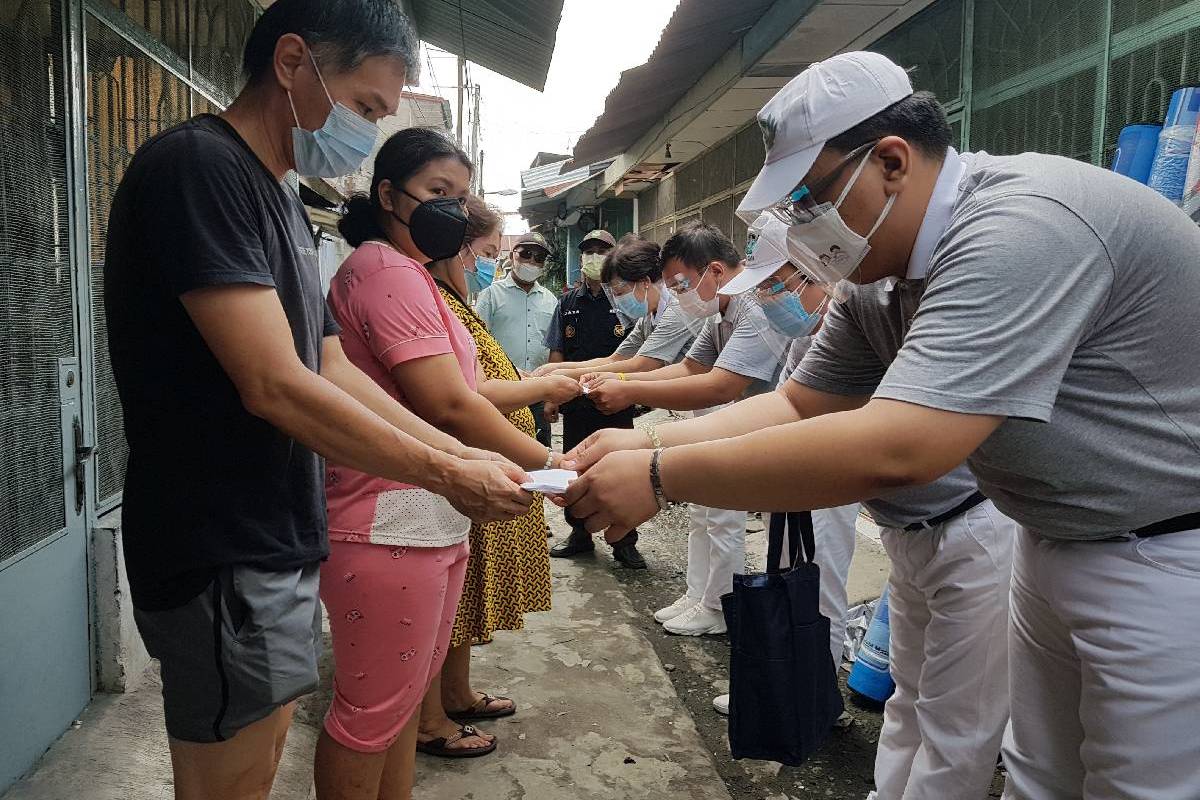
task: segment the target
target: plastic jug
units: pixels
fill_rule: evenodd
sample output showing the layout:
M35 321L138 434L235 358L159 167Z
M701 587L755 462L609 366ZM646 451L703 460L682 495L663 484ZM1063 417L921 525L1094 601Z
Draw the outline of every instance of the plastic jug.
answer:
M1200 116L1200 87L1186 87L1176 90L1173 94L1161 133L1147 185L1178 205L1182 202L1190 157L1196 133L1197 120Z
M886 586L859 650L848 679L848 686L856 692L878 702L885 702L895 690L895 685L889 670L889 624L888 591Z
M1112 165L1113 171L1131 178L1145 185L1150 175L1162 126L1154 124L1137 124L1124 127L1120 133Z

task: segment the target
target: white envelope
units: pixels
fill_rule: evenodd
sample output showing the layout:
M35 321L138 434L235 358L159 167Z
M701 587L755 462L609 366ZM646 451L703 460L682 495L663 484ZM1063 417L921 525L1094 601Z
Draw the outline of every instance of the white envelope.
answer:
M527 473L531 480L526 483L522 484L522 488L528 491L535 491L551 495L563 494L566 490L569 483L579 476L576 471L562 469L531 470Z

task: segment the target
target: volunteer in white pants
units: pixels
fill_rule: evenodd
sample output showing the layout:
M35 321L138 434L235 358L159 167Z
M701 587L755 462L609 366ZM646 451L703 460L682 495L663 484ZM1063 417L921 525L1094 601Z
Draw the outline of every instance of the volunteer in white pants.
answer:
M847 53L812 65L789 83L758 115L766 140L766 164L744 200L742 209L773 207L789 225L789 257L837 296L838 282L923 281L904 341L872 394L821 418L742 435L730 424L721 440L658 451L612 453L590 467L561 499L593 529L615 538L671 501L792 510L829 506L935 480L966 459L983 492L1022 527L1014 557L1010 621L1011 733L1005 738L1006 796L1015 799L1195 800L1200 792L1200 450L1200 268L1200 228L1158 193L1116 174L1078 161L1032 153L1009 157L953 152L943 108L929 93L913 93L906 71L876 53ZM836 356L874 375L869 351L843 351ZM798 394L797 404L819 406L821 392Z
M769 330L757 305L718 294L719 287L741 272L742 262L731 241L715 226L697 222L680 229L662 246L661 257L664 284L675 292L679 309L699 332L686 357L679 363L648 372L584 377L584 382L596 407L613 414L634 404L692 412L701 417L739 398L770 390L779 376L787 339ZM687 586L681 598L653 615L670 634L695 636L723 634L727 630L719 598L732 590L732 575L744 571L746 513L693 504L690 513Z
M709 624L707 633L725 633L725 628L720 597L731 591L733 574L745 572L745 544L747 515L745 511L732 511L693 504L689 508L689 520L686 586L685 595L670 606L656 612L654 616L668 632L687 635L697 626L689 624L686 628L680 618L685 612L698 605L707 610L703 620L720 617L719 624ZM724 407L694 411L694 416L700 417Z
M1007 652L1008 593L1016 525L983 497L965 463L926 485L893 491L863 503L883 527L882 540L894 566L890 578L892 674L898 688L887 704L876 760L877 797L883 800L925 797L986 798L1008 713L1008 675ZM760 220L758 243L743 273L728 286L751 285L768 323L780 333L793 334L822 323L815 339L797 339L792 347L794 369L776 397L788 404L807 389L834 398L867 395L882 378L906 336L910 313L921 293L921 279L906 280L897 285L854 287L844 301L824 309L824 295L786 259L787 226L779 219ZM661 427L659 437L667 446L708 439L723 417L745 423L759 417L748 401L708 418ZM837 560L827 576L822 570L822 595L837 582L842 606L822 612L844 624L845 570ZM826 548L838 555L851 548L831 539L815 543L818 559ZM852 361L841 353L857 353Z

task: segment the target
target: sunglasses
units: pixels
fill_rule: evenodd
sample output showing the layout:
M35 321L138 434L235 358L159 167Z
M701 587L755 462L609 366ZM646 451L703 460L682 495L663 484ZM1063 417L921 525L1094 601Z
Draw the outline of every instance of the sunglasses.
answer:
M528 248L522 247L514 250L514 255L518 258L540 264L545 263L548 255L545 251L537 248Z

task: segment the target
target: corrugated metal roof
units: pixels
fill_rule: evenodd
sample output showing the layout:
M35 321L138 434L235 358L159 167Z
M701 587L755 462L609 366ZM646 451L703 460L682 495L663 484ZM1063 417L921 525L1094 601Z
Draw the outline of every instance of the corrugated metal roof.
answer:
M646 63L623 72L617 85L606 98L604 111L575 145L574 162L590 162L616 155L628 149L683 96L710 67L754 25L773 4L775 0L681 0Z
M612 163L612 159L606 159L574 169L563 172L562 168L567 164L568 160L561 161L521 171L520 175L522 191L522 207L528 202L536 202L541 199L554 197L587 180L605 169Z
M421 39L438 47L540 91L544 88L562 12L563 0L410 0Z

